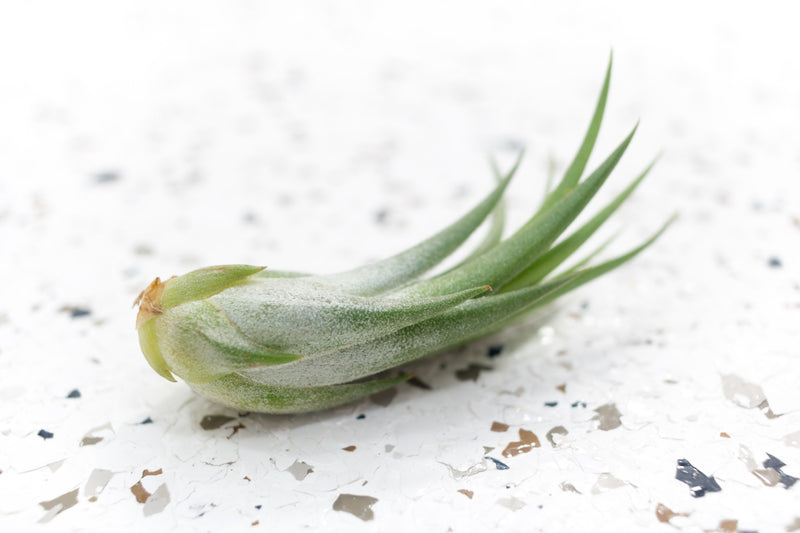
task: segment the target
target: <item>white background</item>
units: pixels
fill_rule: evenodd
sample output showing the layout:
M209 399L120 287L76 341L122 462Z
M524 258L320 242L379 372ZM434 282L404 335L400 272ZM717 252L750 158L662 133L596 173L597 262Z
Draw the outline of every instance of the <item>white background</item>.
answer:
M530 531L650 529L786 531L800 526L800 487L768 486L752 473L770 453L787 463L784 473L800 477L800 137L796 123L800 117L800 10L794 2L669 2L460 2L33 2L4 5L0 17L0 432L0 524L58 530L325 530ZM609 198L660 152L658 167L605 231L623 230L613 247L619 252L642 240L676 210L681 218L657 244L631 264L569 296L537 321L413 367L431 391L404 385L388 407L365 401L318 414L291 417L245 416L211 404L153 374L138 350L131 301L150 280L218 263L267 264L270 268L333 272L389 255L425 237L469 208L493 184L487 155L508 162L523 145L528 154L508 196L511 223L522 223L539 200L548 172L563 171L585 132L611 49L615 65L606 117L591 165L607 154L641 118L638 134L601 197ZM716 478L723 490L696 499L673 476L680 457ZM377 497L369 522L332 508L341 493ZM543 446L509 459L499 454L523 429L535 432ZM594 410L611 403L619 410L621 427L603 432ZM77 489L77 504L56 515L39 504ZM472 363L492 366L474 382L457 380L454 373ZM218 430L203 430L198 422L209 413L235 417ZM129 489L141 480L144 490L160 495L141 505ZM554 447L544 436L557 425L569 431ZM658 521L657 504L687 515ZM295 461L309 464L313 472L297 480ZM505 344L500 358L486 358L488 345ZM505 434L489 431L494 420L511 426ZM501 459L511 468L498 471L485 455ZM71 318L73 308L88 309L90 315ZM756 406L766 398L775 418ZM105 475L104 487L86 487ZM103 439L81 446L86 436Z

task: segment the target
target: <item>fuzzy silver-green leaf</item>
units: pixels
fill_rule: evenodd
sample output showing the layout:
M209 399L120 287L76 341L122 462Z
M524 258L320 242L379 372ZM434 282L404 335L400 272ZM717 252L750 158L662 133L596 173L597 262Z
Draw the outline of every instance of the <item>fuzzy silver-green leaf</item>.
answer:
M651 245L665 230L672 218L644 243L623 254L593 266L589 263L610 241L567 268L562 267L632 194L649 172L652 164L600 211L566 237L562 236L602 187L631 143L636 127L586 179L581 179L598 135L607 100L611 69L611 61L588 130L576 155L563 176L530 219L508 238L503 238L505 215L502 196L520 166L521 155L506 174L496 170L497 186L469 212L449 226L420 243L388 259L339 274L321 276L246 265L227 265L200 269L164 282L157 278L140 294L137 321L141 350L154 370L168 380L182 379L199 394L211 400L243 410L273 413L293 413L328 408L394 387L411 376L394 370L399 366L501 330L566 293L622 265ZM433 276L424 276L458 249L481 225L489 225L484 237L470 255L451 268Z

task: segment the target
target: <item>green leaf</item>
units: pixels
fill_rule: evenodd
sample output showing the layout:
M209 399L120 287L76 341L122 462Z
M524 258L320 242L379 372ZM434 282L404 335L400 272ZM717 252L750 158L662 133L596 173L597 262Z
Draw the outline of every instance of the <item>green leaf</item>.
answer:
M359 295L376 295L403 285L415 279L442 261L464 242L493 210L519 166L522 154L508 174L485 199L460 219L435 235L407 250L385 260L358 268L344 273L318 277L322 281L343 291Z
M299 413L330 408L374 394L393 387L409 379L412 375L406 374L396 377L365 382L328 386L295 388L282 386L268 386L241 375L230 374L205 384L189 384L196 392L214 401L234 408L272 414L291 413Z
M596 141L602 121L608 94L613 58L613 54L609 59L605 79L595 109L594 114L579 150L556 189L546 197L540 209L540 213L544 212L550 207L560 200L577 185L589 159Z
M241 265L223 265L199 269L178 277L173 278L165 282L163 292L161 296L161 310L166 310L186 302L204 299L239 283L243 280L265 269L263 266Z
M473 249L468 256L456 265L436 277L438 277L458 268L489 251L502 241L502 238L505 227L506 212L504 199L502 197L497 203L492 211L488 230L480 244ZM491 165L497 181L500 182L504 177L500 172L494 160L492 160Z
M155 339L165 366L174 374L189 382L203 383L238 370L285 364L298 359L303 355L281 352L260 344L242 335L238 327L233 324L220 309L208 300L199 300L185 303L167 311L156 319L145 324L140 330L152 324L154 328L152 335Z
M281 352L300 353L305 355L327 351L384 335L442 312L492 289L485 285L446 295L425 298L403 299L357 296L336 291L314 278L296 278L292 279L268 279L258 280L245 286L232 288L209 299L237 326L241 335L259 344Z
M513 235L498 245L489 253L485 254L457 269L440 277L417 283L400 292L400 296L428 296L456 291L465 287L474 286L484 283L496 288L501 287L520 273L542 255L579 214L599 189L613 170L628 146L638 126L637 125L626 138L608 158L585 180L545 212L532 218Z
M632 259L656 241L677 218L677 215L673 215L665 222L659 230L643 243L630 251L617 257L594 266L579 270L563 274L553 279L553 282L564 281L567 282L557 290L536 304L538 306L547 304L564 294L617 268Z
M328 352L312 355L291 363L267 369L242 370L241 374L265 384L298 387L308 383L319 385L329 385L348 382L372 375L452 346L463 344L466 340L492 329L495 323L527 308L564 284L567 280L561 280L500 295L471 299L458 306L432 318L407 327L382 337Z
M570 256L594 234L601 226L622 204L628 198L653 167L654 161L624 190L596 215L571 235L549 250L510 282L503 286L503 290L512 290L540 282L544 278Z
M156 321L151 320L138 327L138 335L141 349L149 365L161 376L169 381L176 382L176 380L170 371L164 359L159 347L158 338L156 331Z

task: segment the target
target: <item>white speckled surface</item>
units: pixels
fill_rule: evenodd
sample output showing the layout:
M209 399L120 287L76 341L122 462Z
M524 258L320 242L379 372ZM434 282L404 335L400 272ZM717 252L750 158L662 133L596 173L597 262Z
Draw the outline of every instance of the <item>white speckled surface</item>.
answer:
M0 518L3 531L41 530L198 531L407 531L800 531L800 483L786 489L764 465L768 453L782 460L784 475L800 477L800 202L800 44L797 3L673 2L661 10L635 2L592 3L366 2L235 2L45 2L7 7L0 21L0 324ZM467 209L492 183L487 153L508 161L522 144L529 152L509 196L511 222L522 222L540 196L550 164L562 171L586 128L610 47L616 57L610 99L596 154L608 153L639 117L643 125L603 196L617 191L658 152L664 153L655 171L606 231L624 228L617 251L643 238L676 209L682 217L655 246L631 264L567 297L539 320L412 367L430 391L404 384L387 406L370 400L306 416L250 416L212 405L153 373L139 352L130 303L149 280L216 263L265 263L273 268L333 272L391 254L442 226ZM696 499L675 477L676 462L685 457L723 489ZM507 458L502 451L532 432L541 446ZM489 366L472 381L456 377L471 364ZM231 417L216 429L202 429L207 415ZM499 357L486 356L493 345L505 346Z

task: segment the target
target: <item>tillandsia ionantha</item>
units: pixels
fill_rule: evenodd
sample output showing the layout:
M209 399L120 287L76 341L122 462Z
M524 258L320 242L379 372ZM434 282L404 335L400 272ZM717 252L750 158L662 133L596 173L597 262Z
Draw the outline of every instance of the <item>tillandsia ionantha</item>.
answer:
M502 196L519 165L520 158L504 176L495 169L498 181L494 190L463 217L430 238L391 258L336 275L315 275L266 269L260 266L230 265L203 268L163 282L157 278L139 295L137 325L140 345L148 362L158 374L174 382L177 375L201 396L243 410L273 413L294 413L328 408L390 388L412 377L408 374L382 378L380 374L411 361L464 344L500 330L560 296L630 260L648 246L667 228L669 221L643 244L610 260L589 267L598 250L568 268L558 268L613 214L647 175L652 163L607 205L570 235L559 239L607 179L631 141L636 127L590 175L580 180L598 135L607 99L611 68L610 61L590 126L577 153L560 182L548 192L536 213L514 233L503 240L504 212ZM454 267L436 276L423 276L450 255L488 218L487 236L469 256Z

